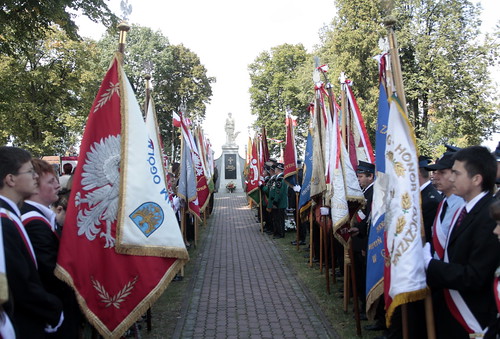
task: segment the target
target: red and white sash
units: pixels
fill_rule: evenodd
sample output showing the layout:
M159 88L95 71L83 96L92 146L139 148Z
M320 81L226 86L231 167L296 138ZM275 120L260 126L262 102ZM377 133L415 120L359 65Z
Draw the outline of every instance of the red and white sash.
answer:
M483 329L466 303L458 291L451 289L444 289L444 296L448 307L451 313L454 317L469 334L470 338L482 338L486 332L488 328ZM458 209L453 217L451 226L448 234L448 238L446 242L446 248L444 252L444 262L448 263L449 261L447 249L450 236L456 224L458 218L462 210L465 206Z
M30 222L34 220L38 220L44 222L47 226L54 234L58 239L60 237L59 236L56 231L55 227L55 223L52 223L47 217L40 213L36 211L29 211L21 216L22 221L23 225L27 225Z
M432 237L434 249L437 256L439 260L442 260L444 253L444 248L446 244L446 240L447 236L445 235L441 226L441 219L440 217L442 212L443 204L445 200L444 200L439 203L438 212L434 220Z
M0 208L0 217L2 217L10 219L16 226L17 230L21 237L34 263L38 270L37 262L34 250L28 235L21 220L20 220L18 216L8 210L4 208Z

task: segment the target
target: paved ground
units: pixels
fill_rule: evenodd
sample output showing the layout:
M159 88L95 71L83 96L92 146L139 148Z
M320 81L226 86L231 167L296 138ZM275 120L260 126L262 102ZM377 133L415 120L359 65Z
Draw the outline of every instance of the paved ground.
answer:
M194 288L172 337L185 339L192 338L334 338L338 337L320 312L319 307L311 301L284 262L269 236L260 233L260 225L256 221L254 214L247 206L246 197L241 193L218 193L215 198L214 212L210 218L206 237L202 246L200 259L194 274Z

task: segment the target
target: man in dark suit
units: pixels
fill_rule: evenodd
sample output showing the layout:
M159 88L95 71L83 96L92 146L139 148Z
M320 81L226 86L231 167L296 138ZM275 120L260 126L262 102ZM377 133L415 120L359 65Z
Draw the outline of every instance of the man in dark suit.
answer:
M80 326L80 314L78 305L74 294L71 288L54 275L59 247L60 229L56 222L56 213L49 207L59 199L58 193L61 186L58 181L57 175L51 165L45 161L38 159L33 159L32 164L38 176L38 190L25 201L21 209L22 216L21 219L32 244L36 256L40 278L45 289L50 293L57 296L63 304L65 319L60 329L55 333L50 336L50 338L62 338L66 339L77 338Z
M429 164L429 158L420 155L419 160L419 180L421 195L421 203L424 226L426 242L432 242L432 228L435 216L440 203L443 199L441 195L432 184L430 177L429 172L426 168Z
M469 338L472 333L484 333L486 327L496 318L496 309L492 287L494 276L500 257L500 245L493 231L495 224L489 213L489 206L495 200L492 196L496 173L496 160L486 148L479 146L473 146L458 151L455 156L450 180L453 184L455 194L462 197L465 201L465 205L457 210L449 232L442 260L432 259L430 252L430 244L426 244L423 251L428 285L437 292L433 294L436 298L433 303L437 309L435 320L438 338Z
M61 323L63 319L61 302L57 297L47 292L42 285L37 269L36 256L28 236L20 219L20 212L18 206L28 197L37 191L37 175L33 168L30 155L27 151L14 147L2 146L0 150L0 215L2 219L2 232L4 244L6 269L10 296L4 308L13 323L18 338L45 338L45 332L53 332Z
M364 161L359 161L357 171L357 178L366 200L364 207L358 211L355 222L350 229L350 232L352 236L352 245L354 257L354 267L356 275L356 287L361 304L362 317L366 318L365 312L366 300L366 257L368 242L369 225L373 195L373 185L374 181L375 165Z

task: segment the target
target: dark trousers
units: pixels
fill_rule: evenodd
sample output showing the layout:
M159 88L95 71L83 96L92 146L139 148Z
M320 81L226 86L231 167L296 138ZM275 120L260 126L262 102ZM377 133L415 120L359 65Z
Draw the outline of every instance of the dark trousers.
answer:
M285 222L285 209L283 208L275 208L277 209L272 209L271 213L274 224L274 235L279 236L283 236L284 238Z
M354 259L354 268L356 279L356 288L359 300L361 304L360 312L365 314L366 308L366 257L362 255L362 251L353 251Z

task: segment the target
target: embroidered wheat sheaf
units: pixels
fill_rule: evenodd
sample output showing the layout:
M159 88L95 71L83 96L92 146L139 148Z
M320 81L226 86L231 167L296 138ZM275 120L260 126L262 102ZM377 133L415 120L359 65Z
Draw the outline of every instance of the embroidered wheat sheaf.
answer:
M114 93L117 93L119 96L119 83L114 84L110 81L110 88L107 89L101 96L96 106L95 105L94 113L110 100Z
M91 278L92 283L95 289L99 292L98 294L101 299L101 302L106 303L105 307L113 306L117 309L120 309L120 304L124 301L126 297L130 295L133 288L137 281L138 277L137 275L133 280L128 282L123 289L118 292L115 296L110 296L108 292L105 289L103 285L92 277Z

